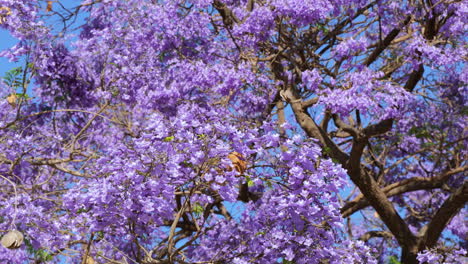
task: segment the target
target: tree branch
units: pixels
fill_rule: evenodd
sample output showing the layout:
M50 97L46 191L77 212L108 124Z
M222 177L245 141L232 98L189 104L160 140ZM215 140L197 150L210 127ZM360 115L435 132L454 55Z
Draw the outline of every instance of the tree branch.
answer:
M383 190L386 196L389 197L413 191L430 189L441 188L443 184L447 181L449 177L457 173L463 172L467 170L468 166L463 166L451 170L443 174L436 177L430 178L420 177L416 177L408 179L395 183L389 185L384 187ZM363 195L361 194L353 200L344 205L341 209L342 216L347 217L360 210L370 205Z
M333 114L332 116L335 124L339 129L350 134L353 138L357 139L359 134L359 131L355 128L345 123L337 114Z
M238 23L240 22L238 18L235 15L230 8L226 6L227 5L218 0L213 1L213 5L217 10L220 14L223 20L223 22L227 29L228 28L232 28L232 27L234 23Z
M463 185L456 190L442 205L435 214L431 222L424 227L425 231L420 245L420 249L431 248L435 246L442 232L450 221L468 201L468 181L465 180Z
M312 118L307 111L307 109L303 107L302 100L299 99L299 97L294 95L291 88L290 88L282 93L286 101L290 102L294 114L297 121L309 137L315 138L319 140L323 147L327 147L330 151L329 155L338 160L341 164L345 164L348 159L348 155L339 148L330 138L327 134Z
M383 120L376 124L370 125L368 127L364 128L364 133L368 138L378 135L383 134L389 131L392 127L393 123L393 119L385 119L387 120Z
M371 65L386 48L390 45L393 40L397 37L401 30L400 26L399 28L395 28L391 31L389 33L382 42L380 42L376 49L372 52L366 60L364 64L366 66L367 66ZM412 16L408 16L403 23L403 26L406 26L410 21Z
M372 238L376 237L389 238L393 238L392 234L390 232L384 231L370 231L368 232L367 232L361 236L360 235L359 240L366 242Z
M398 213L383 191L371 175L369 174L368 169L361 165L361 157L364 149L367 143L367 137L362 137L354 140L349 160L346 164L345 168L346 168L351 179L356 186L358 186L361 192L368 200L372 206L380 216L382 220L392 233L402 248L414 248L417 244L416 237L413 235L408 226Z

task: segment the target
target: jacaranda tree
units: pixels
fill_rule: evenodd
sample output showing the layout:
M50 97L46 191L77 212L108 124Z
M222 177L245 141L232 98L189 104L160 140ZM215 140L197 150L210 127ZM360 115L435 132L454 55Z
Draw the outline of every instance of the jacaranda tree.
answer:
M0 86L0 199L1 263L280 263L462 263L466 262L468 181L464 178L467 170L468 72L466 67L468 2L454 0L88 0L82 1L0 0L0 26L19 41L15 46L1 52L1 56L24 63L7 73Z

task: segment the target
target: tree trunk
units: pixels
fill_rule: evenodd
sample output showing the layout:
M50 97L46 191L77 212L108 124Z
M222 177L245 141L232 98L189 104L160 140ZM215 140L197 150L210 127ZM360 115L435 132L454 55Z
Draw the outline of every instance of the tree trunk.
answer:
M419 264L416 257L417 257L418 247L416 246L410 248L404 247L402 249L401 263L404 264Z

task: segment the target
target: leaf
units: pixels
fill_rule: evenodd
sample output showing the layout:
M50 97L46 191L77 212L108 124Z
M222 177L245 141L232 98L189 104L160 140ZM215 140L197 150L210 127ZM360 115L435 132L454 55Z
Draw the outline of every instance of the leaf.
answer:
M197 202L193 208L193 211L196 215L200 215L202 212L203 214L204 208Z
M267 234L263 231L260 231L256 233L255 236L259 236Z
M169 142L174 140L176 138L173 136L167 136L169 137L165 137L163 140L163 142Z
M14 108L16 107L18 97L17 97L16 93L14 93L10 94L7 98L7 102Z
M178 164L182 166L185 168L191 168L193 167L193 163L186 161L184 161Z
M8 7L0 7L0 24L2 24L6 22L6 17L12 14L11 9Z
M46 13L47 12L53 11L52 10L52 3L54 2L50 1L47 1Z
M5 73L5 76L2 78L5 84L11 87L15 87L17 88L22 86L22 79L21 75L23 71L24 70L20 67L16 67L12 69Z
M38 249L35 254L36 257L39 261L44 262L50 261L54 258L53 257L49 252L44 249Z
M419 127L413 127L409 130L409 134L412 135L413 135L417 138L430 138L431 136L430 132L425 128Z
M208 136L205 134L198 134L197 137L198 139L202 140L206 138Z
M1 242L2 246L9 249L15 249L19 248L22 244L24 239L24 237L22 233L16 230L12 230L10 231L2 237Z
M47 262L52 260L53 258L53 254L52 256L49 252L42 248L36 249L33 247L32 243L28 239L24 239L25 246L28 253L34 255L35 259L41 262Z
M95 242L96 241L101 241L104 237L104 231L98 231L96 234Z
M86 260L83 262L86 264L95 264L96 263L92 257L90 256L86 256Z
M16 95L18 98L29 99L30 99L30 96L29 95L25 93L25 94L20 93L16 93Z
M391 256L389 259L389 264L401 264L401 263L396 256Z
M231 152L228 156L229 160L230 159L234 166L235 170L241 174L243 174L245 171L247 167L247 163L243 155L237 152Z
M328 155L331 153L331 148L326 146L324 147L323 148L323 152Z
M89 212L90 209L86 208L80 208L75 212L78 214L85 212Z
M253 187L255 184L251 179L249 176L244 177L246 178L247 186L249 187Z

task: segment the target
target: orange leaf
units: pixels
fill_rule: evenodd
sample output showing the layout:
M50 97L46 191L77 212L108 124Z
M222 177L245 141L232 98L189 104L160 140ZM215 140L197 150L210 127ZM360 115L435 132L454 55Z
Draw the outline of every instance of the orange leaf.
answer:
M47 12L53 11L52 10L52 3L54 2L50 1L47 1L46 13Z
M235 170L241 174L243 174L245 171L247 167L247 163L243 155L237 152L231 152L228 156L229 160L230 159L234 166Z

